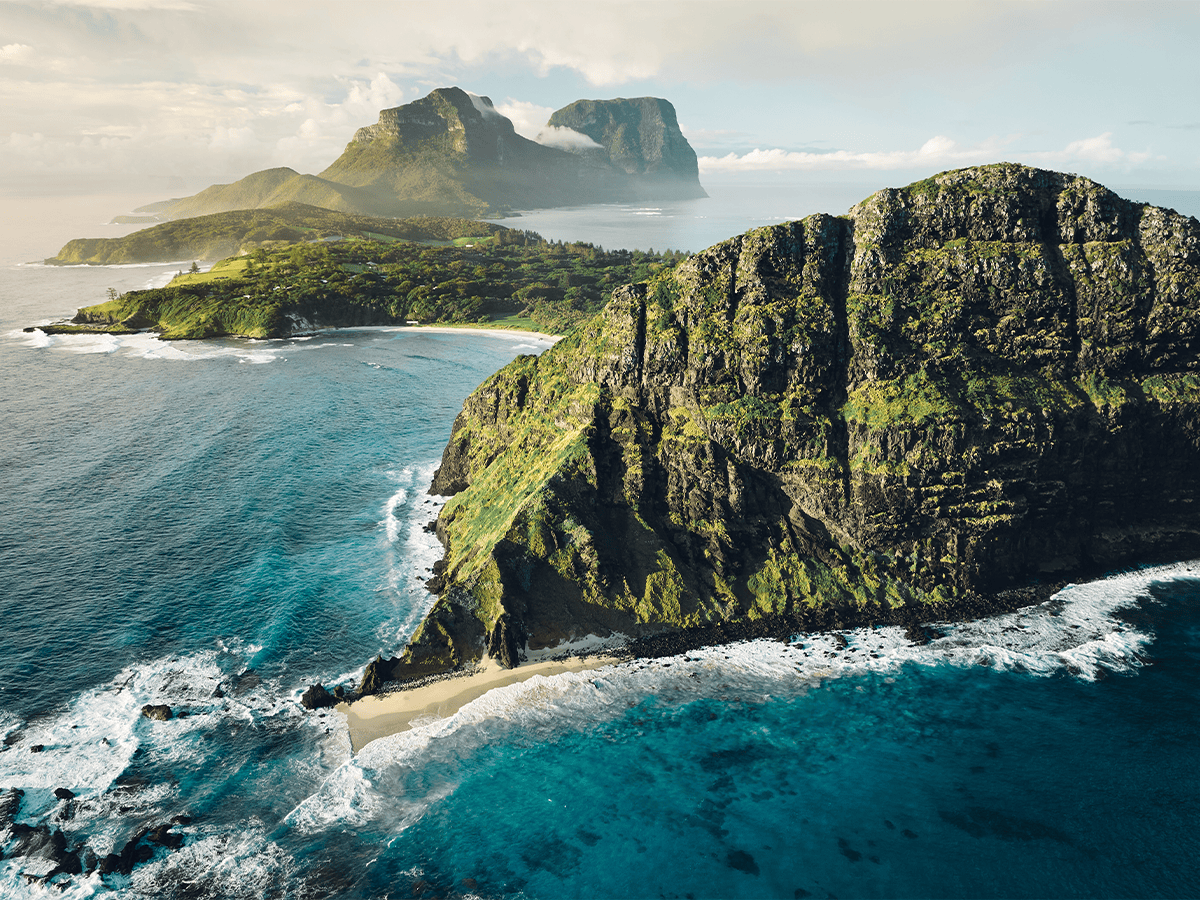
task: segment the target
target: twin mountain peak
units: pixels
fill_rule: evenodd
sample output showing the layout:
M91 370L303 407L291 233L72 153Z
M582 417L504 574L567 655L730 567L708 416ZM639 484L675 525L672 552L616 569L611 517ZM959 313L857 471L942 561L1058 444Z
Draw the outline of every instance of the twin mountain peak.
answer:
M451 87L437 89L418 101L380 112L378 123L359 129L341 156L318 176L301 174L287 167L259 171L229 185L214 185L190 197L163 201L137 210L172 219L298 202L348 213L381 216L435 215L476 217L518 208L537 208L605 202L699 198L707 196L699 182L697 156L681 132L673 105L660 98L580 100L552 114L538 143L518 135L511 121L496 110L491 100Z

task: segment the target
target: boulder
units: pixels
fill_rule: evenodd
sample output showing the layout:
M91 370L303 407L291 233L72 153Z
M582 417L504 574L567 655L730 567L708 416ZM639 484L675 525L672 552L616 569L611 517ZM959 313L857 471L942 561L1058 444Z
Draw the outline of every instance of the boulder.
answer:
M329 707L336 705L337 699L327 691L323 685L319 684L315 684L311 686L302 694L300 702L307 710L312 710Z
M142 707L141 715L147 718L157 721L167 721L171 719L173 715L172 709L169 705L161 704L147 704Z

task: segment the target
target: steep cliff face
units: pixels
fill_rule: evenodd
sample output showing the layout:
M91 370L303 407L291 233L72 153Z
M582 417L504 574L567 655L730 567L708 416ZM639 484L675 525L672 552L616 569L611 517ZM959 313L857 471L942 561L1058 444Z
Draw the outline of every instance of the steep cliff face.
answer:
M661 98L643 97L634 99L580 100L555 112L546 124L552 128L567 128L584 135L602 147L611 163L634 178L634 182L649 194L667 191L681 198L706 197L706 193L699 183L697 156L681 132L673 105Z
M1003 592L1138 562L1200 554L1200 342L1200 223L1170 211L1125 201L1085 178L1005 164L951 171L903 189L880 191L839 218L823 215L752 231L716 245L655 282L620 289L602 314L539 358L521 357L480 387L463 405L432 490L452 494L437 527L448 552L437 580L440 599L390 674L399 677L453 667L488 651L511 666L523 651L590 633L643 633L831 609L859 619L931 619L957 604L986 604Z

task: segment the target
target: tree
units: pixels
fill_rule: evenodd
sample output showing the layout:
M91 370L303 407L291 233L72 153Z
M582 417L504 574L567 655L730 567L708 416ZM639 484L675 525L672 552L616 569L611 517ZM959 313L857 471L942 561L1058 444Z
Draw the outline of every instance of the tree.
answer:
M189 270L189 274L198 274L200 271L197 261L193 261Z
M107 289L107 298L109 302L115 302L119 296L117 290L111 287Z

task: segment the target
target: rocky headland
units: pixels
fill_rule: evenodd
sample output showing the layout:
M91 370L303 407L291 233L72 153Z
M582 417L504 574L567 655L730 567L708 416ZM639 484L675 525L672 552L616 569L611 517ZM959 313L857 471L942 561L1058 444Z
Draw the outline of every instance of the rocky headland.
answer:
M362 690L470 666L485 655L513 668L525 654L591 635L626 635L644 656L701 643L873 622L905 622L919 639L924 623L1028 603L1065 581L1123 566L1200 554L1200 344L1200 223L1169 210L1127 201L1085 178L1006 163L953 171L869 197L843 216L819 215L734 236L647 282L620 288L605 309L543 355L520 357L475 390L459 415L430 490L451 496L435 526L446 552L429 587L439 598L401 656L370 663Z

